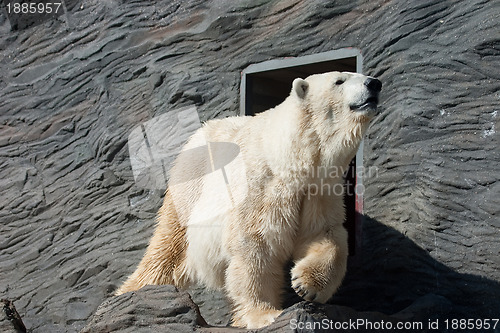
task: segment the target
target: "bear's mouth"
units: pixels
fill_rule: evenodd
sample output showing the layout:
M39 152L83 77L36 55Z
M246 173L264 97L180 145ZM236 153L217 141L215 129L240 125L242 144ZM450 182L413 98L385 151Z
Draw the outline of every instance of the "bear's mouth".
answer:
M352 104L350 105L350 109L354 111L370 110L374 110L377 108L378 102L378 97L374 96L367 98L363 103L359 104Z

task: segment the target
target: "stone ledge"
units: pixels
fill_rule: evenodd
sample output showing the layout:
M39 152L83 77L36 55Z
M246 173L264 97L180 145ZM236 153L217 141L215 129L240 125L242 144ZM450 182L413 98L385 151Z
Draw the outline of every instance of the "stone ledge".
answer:
M335 323L351 323L360 320L372 323L391 323L394 327L397 322L403 322L422 321L426 326L428 314L439 308L451 306L450 302L443 297L430 294L418 299L406 309L394 315L388 315L378 312L365 311L361 312L345 306L313 303L304 301L295 304L286 309L276 320L273 324L258 330L247 330L231 327L209 326L201 315L198 307L187 292L177 290L172 284L163 286L147 286L137 291L109 298L102 303L80 333L117 332L180 332L189 331L212 332L257 332L261 333L270 332L320 332L327 331L331 327L335 328ZM352 324L341 332L360 331L352 328Z

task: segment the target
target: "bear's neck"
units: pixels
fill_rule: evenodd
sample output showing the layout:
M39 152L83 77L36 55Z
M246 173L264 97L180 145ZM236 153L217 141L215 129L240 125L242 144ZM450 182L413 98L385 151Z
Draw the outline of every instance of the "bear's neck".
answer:
M355 157L368 125L368 121L355 121L351 119L336 123L329 132L319 136L320 141L319 146L320 157L319 158L319 165L323 167L333 167L346 169L351 161Z
M349 163L355 155L367 126L362 123L354 123L350 124L338 123L326 133L319 133L312 124L313 122L301 108L294 99L288 98L281 104L267 112L264 128L260 129L267 141L262 141L262 148L265 152L269 165L275 174L303 176L313 174L318 170L346 170ZM338 172L340 180L343 172ZM294 165L291 161L297 161Z

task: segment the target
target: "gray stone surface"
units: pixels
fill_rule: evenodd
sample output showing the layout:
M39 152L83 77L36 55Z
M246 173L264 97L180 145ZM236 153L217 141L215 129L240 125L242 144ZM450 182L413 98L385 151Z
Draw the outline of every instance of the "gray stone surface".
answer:
M90 318L89 322L80 333L117 332L181 332L192 331L198 326L206 326L206 323L199 313L198 307L193 302L187 292L178 292L174 286L169 285L165 286L148 286L136 292L127 293L122 295L110 298L101 304L94 315Z
M248 332L248 330L226 327L208 325L201 315L197 306L187 292L178 291L173 285L165 286L148 286L137 291L109 298L103 302L80 333L119 332L186 332L190 331L211 332ZM348 307L336 305L322 305L305 301L299 302L288 308L268 327L252 331L263 333L268 332L327 332L340 327L344 332L369 331L374 327L379 327L376 331L386 332L401 323L409 325L421 324L422 329L416 329L412 331L427 331L428 320L422 321L415 317L415 313L425 312L430 313L438 307L443 306L447 307L451 305L445 298L434 295L428 295L417 300L405 310L392 316L372 311L357 311Z
M26 328L12 301L1 299L0 304L2 306L2 310L0 312L0 331L4 333L26 333Z
M346 280L332 303L360 312L405 313L420 318L454 316L473 318L500 317L500 218L499 130L500 74L499 1L405 1L401 0L347 1L155 1L74 1L67 1L65 14L23 30L12 31L4 11L0 10L0 297L13 300L27 328L33 332L78 332L140 260L153 230L154 216L161 203L162 190L144 188L135 183L128 148L128 136L139 125L179 107L195 105L202 120L238 114L240 72L250 64L281 57L300 56L347 47L357 47L363 52L365 73L379 77L384 83L381 112L370 128L365 143L365 167L377 167L378 173L365 179L365 213L369 216L363 227L363 249L351 262ZM224 325L228 319L227 305L220 294L208 293L201 288L191 291L208 323ZM299 300L290 296L288 306Z

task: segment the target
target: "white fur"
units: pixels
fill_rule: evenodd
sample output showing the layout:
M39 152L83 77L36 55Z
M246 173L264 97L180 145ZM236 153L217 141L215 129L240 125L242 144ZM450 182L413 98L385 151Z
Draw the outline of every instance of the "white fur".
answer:
M131 290L151 281L171 281L181 287L193 282L200 283L212 288L224 288L235 306L234 325L255 328L267 325L281 312L281 291L286 283L284 269L287 262L293 260L292 285L305 299L326 302L338 288L345 273L347 256L347 233L342 224L344 220L343 196L325 191L311 195L311 186L327 188L342 185L342 176L329 177L315 173L315 168L325 170L336 168L346 170L348 164L354 156L371 117L370 111L353 112L348 105L365 100L369 94L364 83L366 77L359 74L332 72L295 80L289 97L280 105L254 117L230 118L210 121L190 139L171 171L170 184L155 235L139 268L123 286L119 292ZM207 157L194 159L188 152L197 147L211 146L212 141L237 144L240 153L221 169L213 168L218 163L212 159L224 153L210 149ZM178 262L170 260L168 244L172 233L186 242L177 242L174 248ZM167 273L156 272L163 266L168 266L173 278L152 280L146 276L160 276Z

